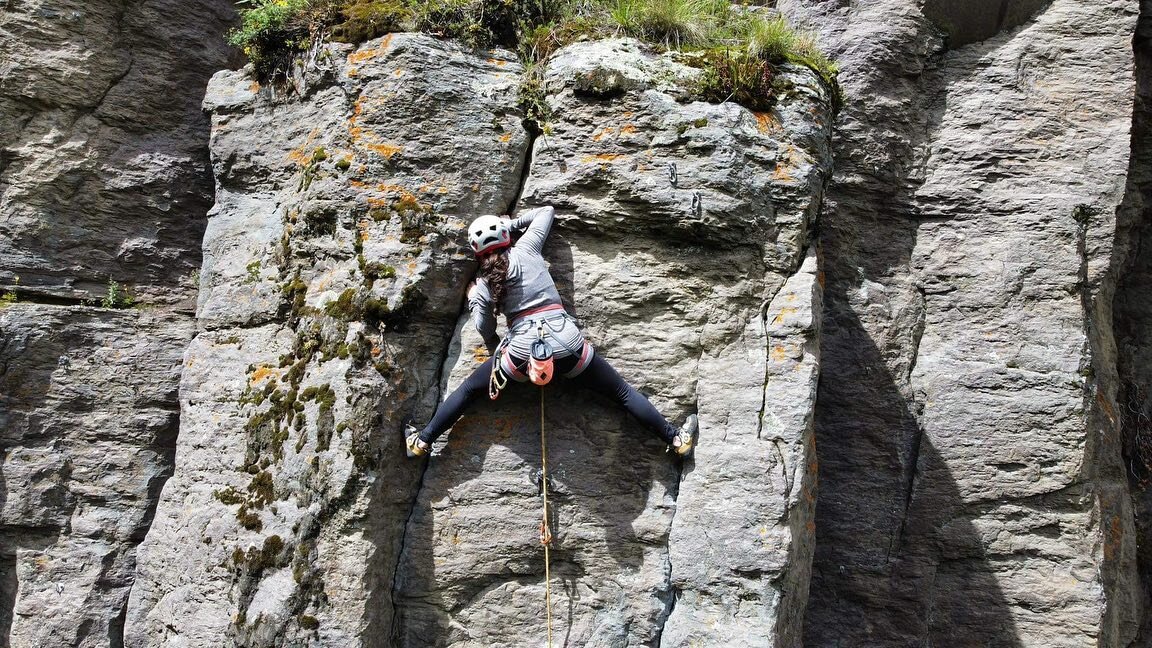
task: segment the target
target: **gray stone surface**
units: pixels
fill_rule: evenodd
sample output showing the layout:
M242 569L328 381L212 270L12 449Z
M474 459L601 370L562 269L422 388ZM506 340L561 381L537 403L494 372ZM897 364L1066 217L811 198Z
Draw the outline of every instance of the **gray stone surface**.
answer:
M0 17L0 293L14 289L20 301L0 309L0 638L2 646L122 646L124 614L135 568L135 548L147 531L163 481L171 473L178 425L177 387L182 355L193 333L192 307L205 213L210 205L212 180L207 159L208 121L198 108L208 77L233 56L222 36L235 11L227 0L48 2L34 0L5 3ZM141 308L119 311L74 305L82 300L94 305L106 294L110 278L128 285Z
M539 393L523 387L469 413L424 462L405 460L399 441L404 421L422 422L483 356L460 311L463 282L474 266L461 249L463 224L476 215L552 203L559 217L547 254L563 293L601 353L675 421L698 410L703 440L693 460L678 463L612 404L561 383L544 391L554 516L553 621L568 645L854 645L1135 646L1147 644L1149 476L1139 464L1142 439L1152 449L1147 362L1147 24L1136 36L1136 3L1026 0L972 2L778 0L790 19L814 29L841 65L846 100L832 151L827 91L802 69L788 69L789 98L765 114L689 100L695 69L624 39L568 46L542 70L552 116L545 136L530 137L516 104L521 69L509 52L476 53L426 36L400 35L326 50L288 93L254 83L246 71L219 72L203 102L212 120L210 163L200 95L209 71L226 66L230 2L9 2L0 18L0 291L16 287L23 302L0 309L0 632L9 646L423 646L518 645L543 643L543 566L538 534ZM102 297L110 278L129 284L149 308L124 311L54 304ZM834 154L837 170L827 197L821 196ZM196 288L197 337L188 313Z
M177 430L176 389L183 349L193 333L191 319L158 311L117 311L93 308L16 304L0 309L0 558L17 588L0 592L6 645L17 647L62 646L108 646L120 641L124 610L134 575L136 547L149 527L161 485L172 469Z
M949 52L914 2L887 1L840 10L817 1L780 3L787 13L819 29L841 64L847 105L838 124L837 169L821 221L821 252L827 285L817 426L820 467L816 557L804 639L807 645L935 645L1124 646L1132 639L1138 606L1131 525L1117 440L1115 354L1111 338L1112 244L1128 164L1132 101L1134 5L1126 2L1079 3L1056 0L1019 26Z
M222 0L131 2L127 0L24 0L7 4L0 16L0 37L5 49L0 85L0 265L0 288L18 287L34 294L81 299L103 296L110 278L130 285L143 300L172 303L188 300L196 287L189 277L200 263L199 244L213 193L205 145L209 125L199 107L207 77L236 57L222 37L235 15L232 3Z
M462 47L426 36L397 34L352 49L333 47L304 79L306 99L261 89L243 72L221 72L211 84L204 104L213 112L212 154L219 188L207 231L197 320L204 329L187 352L181 390L182 426L177 473L164 489L156 522L142 547L138 576L127 617L126 645L387 645L393 627L392 583L422 464L405 460L401 439L404 420L428 417L438 397L441 366L462 302L462 276L471 263L461 247L463 225L476 213L504 211L516 196L529 139L515 106L519 64L504 51L477 58Z
M556 630L574 644L596 646L731 641L797 643L812 542L812 429L819 291L808 235L830 165L828 91L801 68L787 72L795 92L774 111L757 115L737 106L677 101L695 70L622 41L572 46L556 55L544 74L553 115L547 135L531 143L515 106L520 67L506 52L482 58L427 36L396 34L355 49L334 47L302 81L305 98L273 98L241 72L222 72L212 82L205 104L213 113L212 151L219 189L207 232L198 316L203 330L186 355L181 392L182 422L176 473L164 489L157 518L143 546L128 616L127 645L519 645L543 641L543 555L537 539L541 503L531 477L540 460L535 390L513 388L495 405L475 409L452 430L427 464L403 458L400 432L405 420L425 421L439 399L480 361L477 336L459 319L464 281L472 267L462 248L461 226L478 214L539 204L555 204L560 215L547 254L562 290L600 350L675 422L699 409L704 430L696 461L683 467L614 406L563 384L548 388L546 413L557 538L552 562ZM260 413L295 397L300 423L279 433ZM716 614L742 599L747 624L717 629ZM589 96L582 86L589 77L623 83L611 99ZM716 542L733 550L712 548L702 526L728 525ZM309 387L333 390L329 408L307 398ZM373 315L368 299L382 300L390 311ZM342 294L354 306L350 315L338 310Z
M693 460L679 466L647 432L613 405L563 383L545 390L545 413L557 537L552 560L554 623L569 645L797 645L812 543L813 483L811 415L816 381L816 329L819 300L814 255L804 262L808 231L828 172L829 95L808 72L791 71L796 93L770 113L754 114L736 105L681 101L695 70L624 40L572 45L554 55L543 74L552 115L547 133L537 138L523 196L523 206L552 204L559 214L547 255L562 292L600 352L673 422L699 411L702 440ZM398 573L401 645L525 645L543 639L543 557L536 541L541 504L530 475L540 465L538 395L523 385L462 419L426 471ZM458 383L476 364L477 336L465 330L448 384Z

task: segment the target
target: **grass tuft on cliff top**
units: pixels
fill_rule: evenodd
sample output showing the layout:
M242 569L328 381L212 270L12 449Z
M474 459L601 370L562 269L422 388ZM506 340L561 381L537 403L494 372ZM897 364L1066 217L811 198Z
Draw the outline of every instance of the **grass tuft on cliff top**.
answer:
M544 60L559 47L581 40L627 35L659 47L697 52L705 73L700 95L712 101L734 100L754 109L766 108L771 100L771 84L777 64L788 62L809 66L836 91L836 65L818 49L814 36L791 28L780 15L764 7L746 4L734 5L727 0L240 0L241 25L230 33L230 42L244 50L262 79L284 77L295 59L328 40L357 43L394 31L418 31L463 42L474 47L501 47L517 51L527 66Z

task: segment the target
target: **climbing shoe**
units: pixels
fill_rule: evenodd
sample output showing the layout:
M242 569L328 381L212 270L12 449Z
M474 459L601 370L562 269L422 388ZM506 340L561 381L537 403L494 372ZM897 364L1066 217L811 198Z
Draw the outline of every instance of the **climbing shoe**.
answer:
M407 426L406 431L407 435L405 441L407 457L414 457L426 455L429 449L429 445L419 439L419 432L412 426Z
M670 450L678 455L683 456L690 454L696 444L698 433L698 421L696 413L688 416L680 430L674 438ZM675 445L678 440L680 445Z

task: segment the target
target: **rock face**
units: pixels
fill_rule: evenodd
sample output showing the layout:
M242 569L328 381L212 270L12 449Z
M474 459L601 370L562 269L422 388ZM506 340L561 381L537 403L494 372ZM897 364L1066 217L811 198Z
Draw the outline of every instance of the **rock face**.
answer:
M127 645L272 645L281 640L342 646L385 640L393 624L392 584L407 519L419 484L420 464L404 461L400 434L405 420L427 416L436 403L441 366L460 307L467 258L462 255L461 215L505 210L515 197L529 139L513 109L520 66L500 52L487 60L430 37L393 36L353 52L335 49L323 58L330 65L308 79L307 100L279 101L241 72L217 74L205 103L213 114L212 159L221 180L207 233L199 321L204 328L188 350L181 392L182 424L177 473L164 490L156 521L144 545L128 619Z
M616 407L561 383L543 391L556 541L552 555L552 615L567 641L586 646L795 643L799 634L812 538L812 410L815 394L819 289L808 236L829 169L829 92L804 68L785 72L788 96L770 113L685 100L685 89L697 70L623 40L571 46L553 56L541 80L553 116L547 134L532 140L516 107L521 68L506 52L482 57L430 37L396 33L353 50L332 47L304 83L304 98L278 99L242 73L220 73L208 90L218 194L206 237L199 333L185 357L178 464L144 545L128 618L127 645L520 645L544 640L544 562L539 540L539 395L516 385L497 404L479 405L448 434L427 463L404 459L401 440L404 421L426 421L441 398L483 359L477 338L460 318L463 288L473 264L462 252L462 227L476 215L551 203L560 215L547 251L558 285L599 349L674 421L699 410L703 437L694 462L680 466ZM722 622L736 610L740 624Z
M122 646L124 613L135 570L135 549L148 529L164 479L171 474L178 427L177 389L182 355L195 329L191 314L205 213L211 202L212 179L207 164L208 123L198 107L209 75L231 61L221 35L234 15L230 2L12 1L0 13L0 39L5 47L0 75L0 291L19 296L0 310L0 631L2 646ZM141 308L130 310L96 308L112 280L128 285Z
M811 415L816 375L815 258L804 264L807 237L828 168L828 96L807 71L789 76L796 93L772 112L757 115L735 105L676 101L696 69L642 53L632 41L610 41L567 47L552 58L543 77L552 116L550 133L537 139L521 202L527 205L552 204L561 215L548 252L556 276L599 350L675 421L698 410L703 440L692 463L679 467L660 453L661 446L613 407L561 384L546 390L545 414L558 536L552 568L565 585L551 599L568 640L576 645L770 645L796 634L811 545ZM540 463L533 389L502 407L482 408L455 429L444 449L428 466L400 563L400 645L523 644L538 640L543 596L539 547L533 542L540 504L528 475ZM451 374L460 380L476 365L472 353L462 353ZM720 623L736 612L739 624Z
M1141 646L1149 643L1152 448L1147 281L1151 276L1148 125L1150 2L1047 0L776 2L792 22L814 29L839 63L845 102L833 129L830 92L806 68L784 68L776 108L763 113L690 99L696 71L682 55L655 55L629 39L572 44L529 72L507 51L478 52L428 36L397 33L360 46L327 46L287 90L256 84L245 71L210 72L235 66L221 37L233 16L230 2L43 2L9 2L0 16L0 292L18 296L0 304L0 646L455 646L543 644L547 617L559 642L583 646ZM461 308L474 261L464 253L464 225L476 216L553 204L558 219L545 253L564 297L600 353L675 422L698 411L702 440L692 459L678 462L614 405L566 384L509 387L499 401L478 403L423 461L403 457L403 426L422 423L485 355ZM547 444L551 509L551 610L545 608L540 425ZM526 129L520 101L533 90L550 113L543 135ZM97 308L112 279L129 287L141 309Z
M837 170L821 216L821 256L827 280L820 385L816 415L820 468L816 553L804 641L807 645L953 645L959 636L973 645L1125 646L1133 639L1139 604L1130 509L1120 460L1116 368L1111 316L1116 215L1124 195L1132 118L1134 5L1124 2L1077 3L1055 0L997 34L958 34L949 50L914 3L892 0L845 12L818 2L789 2L785 11L823 31L841 65L847 104L838 123Z
M1152 83L1152 51L1149 46L1152 35L1152 5L1146 2L1142 6L1134 44L1136 59L1136 99L1132 136L1133 146L1125 200L1117 214L1117 252L1114 256L1114 268L1119 280L1116 290L1114 319L1120 387L1118 395L1119 417L1122 423L1125 463L1133 497L1138 567L1143 579L1143 610L1152 609L1152 594L1147 576L1152 568L1152 537L1152 493L1149 489L1149 475L1152 470L1152 402L1149 398L1152 386L1152 366L1149 362L1149 336L1152 325L1152 306L1147 289L1152 272L1152 211L1148 210L1152 202L1152 149L1143 145L1149 136ZM1145 611L1135 645L1146 645L1152 637L1152 620Z
M163 480L171 473L177 433L176 388L182 352L192 333L192 321L183 315L20 304L1 310L0 385L6 400L0 419L0 442L5 450L0 494L5 590L3 623L12 646L109 645L122 637L123 614L134 575L136 546L147 531Z
M206 174L206 122L199 109L206 77L229 62L231 54L221 37L234 15L230 2L210 0L192 2L105 0L97 2L31 0L9 5L0 19L0 36L6 44L4 75L0 78L0 244L0 285L29 293L81 299L102 296L110 279L131 285L141 301L171 303L186 299L194 283L188 278L199 266L199 245L212 193L211 179Z

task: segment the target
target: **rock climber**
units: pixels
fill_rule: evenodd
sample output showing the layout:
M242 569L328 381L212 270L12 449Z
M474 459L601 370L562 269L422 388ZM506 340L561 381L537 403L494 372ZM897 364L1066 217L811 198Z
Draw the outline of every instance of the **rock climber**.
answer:
M468 228L469 245L479 260L478 276L470 285L466 295L472 320L488 348L491 356L479 367L440 405L430 422L420 431L409 425L405 436L408 456L425 455L436 438L456 422L468 405L487 392L493 400L508 380L546 384L556 372L619 403L644 426L664 440L675 454L686 455L693 450L698 426L696 414L690 415L678 431L660 414L650 401L622 378L587 342L573 317L566 312L541 252L554 220L554 208L547 206L527 211L514 220L486 214L474 220ZM502 342L496 334L496 314L505 313L509 331ZM513 230L524 232L515 244L511 243Z

